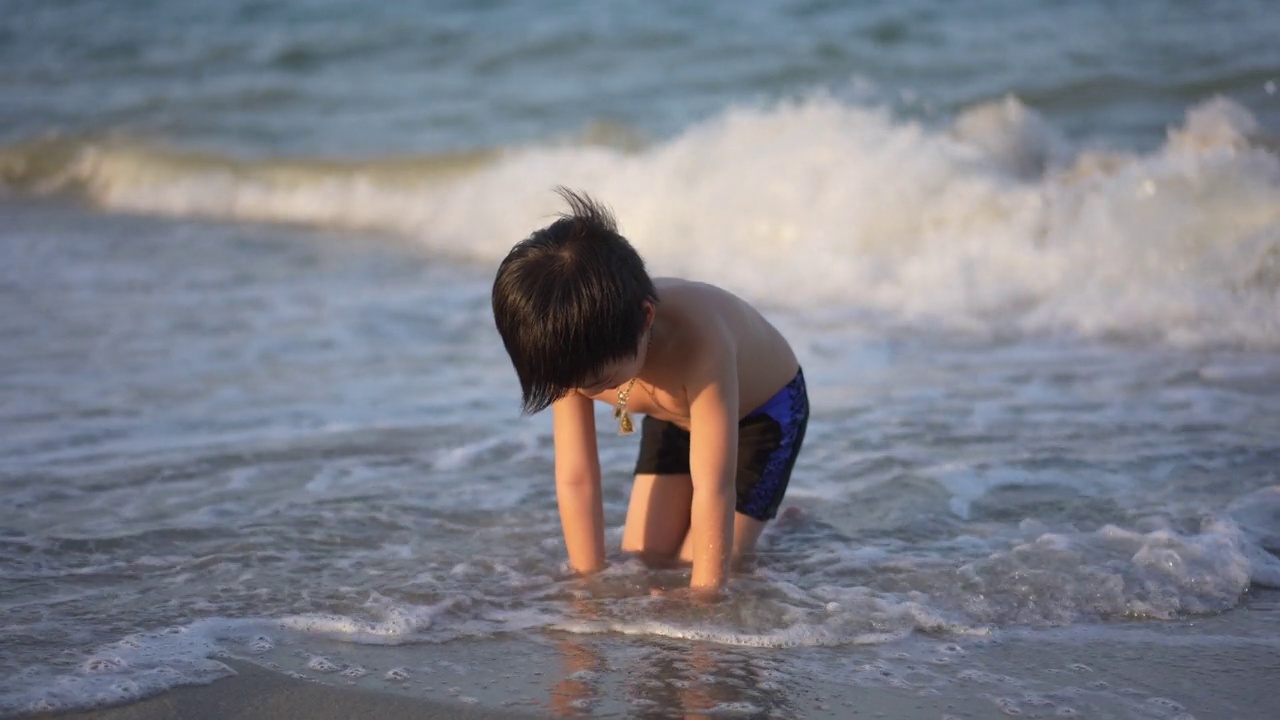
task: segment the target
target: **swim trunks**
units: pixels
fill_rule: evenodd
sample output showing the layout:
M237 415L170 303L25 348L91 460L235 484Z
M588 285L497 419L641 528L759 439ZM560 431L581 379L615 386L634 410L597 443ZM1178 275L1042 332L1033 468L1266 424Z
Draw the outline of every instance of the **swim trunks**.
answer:
M738 465L736 475L736 511L758 520L765 521L775 518L784 495L806 432L809 410L806 385L801 369L791 381L761 406L739 421ZM690 474L690 433L672 423L645 416L642 425L642 439L635 474Z

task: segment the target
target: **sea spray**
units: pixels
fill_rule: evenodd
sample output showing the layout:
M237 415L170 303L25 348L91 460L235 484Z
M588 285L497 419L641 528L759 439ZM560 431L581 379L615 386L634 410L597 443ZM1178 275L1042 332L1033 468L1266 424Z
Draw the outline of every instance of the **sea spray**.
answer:
M949 127L935 127L822 95L767 107L739 107L637 151L586 144L519 147L499 153L362 161L239 159L202 155L132 141L59 141L0 150L4 181L10 189L79 191L103 209L224 220L278 222L390 232L411 237L445 256L493 264L516 241L560 211L549 188L559 184L585 189L610 205L655 272L715 281L763 302L795 308L823 306L976 332L1069 332L1102 337L1150 338L1183 345L1228 344L1272 346L1280 342L1280 159L1263 141L1248 109L1222 98L1194 106L1160 149L1142 155L1073 146L1016 97L970 108Z

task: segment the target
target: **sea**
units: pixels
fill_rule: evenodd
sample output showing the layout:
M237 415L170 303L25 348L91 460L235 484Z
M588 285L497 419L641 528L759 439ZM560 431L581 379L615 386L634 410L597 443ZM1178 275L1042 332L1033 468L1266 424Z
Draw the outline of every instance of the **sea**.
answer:
M0 40L0 717L112 706L233 675L225 660L248 661L298 678L538 715L844 717L837 700L880 689L909 698L967 693L1004 715L1191 718L1186 699L1114 681L1061 648L1094 642L1120 650L1172 644L1202 658L1245 649L1280 665L1280 12L1272 1L747 0L731 3L444 0L3 0ZM716 604L682 596L688 570L651 570L618 551L637 439L614 436L600 407L609 569L589 580L569 574L554 494L550 417L520 415L519 386L491 319L489 284L506 250L563 211L556 186L581 189L608 205L653 272L718 283L752 302L790 338L809 380L813 417L782 513L763 536L759 558ZM1022 642L1045 652L999 666L999 647Z

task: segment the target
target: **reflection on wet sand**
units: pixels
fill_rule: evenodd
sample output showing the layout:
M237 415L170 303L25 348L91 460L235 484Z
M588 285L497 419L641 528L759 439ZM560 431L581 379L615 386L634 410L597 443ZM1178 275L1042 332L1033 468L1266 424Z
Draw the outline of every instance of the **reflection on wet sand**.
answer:
M555 717L583 717L598 713L622 712L629 717L665 717L708 718L728 712L747 713L753 716L795 716L785 689L788 684L775 659L759 656L760 650L730 648L709 643L675 641L660 643L637 640L625 657L607 658L605 648L617 651L617 638L609 638L607 643L598 638L571 635L558 638L556 645L562 656L559 679L551 689L549 709ZM610 687L610 679L621 680L621 686Z

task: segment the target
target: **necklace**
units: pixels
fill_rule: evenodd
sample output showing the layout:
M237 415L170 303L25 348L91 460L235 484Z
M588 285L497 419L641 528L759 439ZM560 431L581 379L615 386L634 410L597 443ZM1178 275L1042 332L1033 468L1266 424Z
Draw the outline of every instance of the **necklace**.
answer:
M634 426L630 415L627 410L627 403L631 392L639 376L633 376L625 387L617 391L617 404L613 415L619 422L619 435L628 435L634 433ZM646 347L646 356L652 343L653 333L651 327Z
M619 422L619 435L628 435L634 433L634 427L631 417L626 408L628 398L636 379L634 376L628 383L625 388L618 390L618 402L614 412L614 416Z

